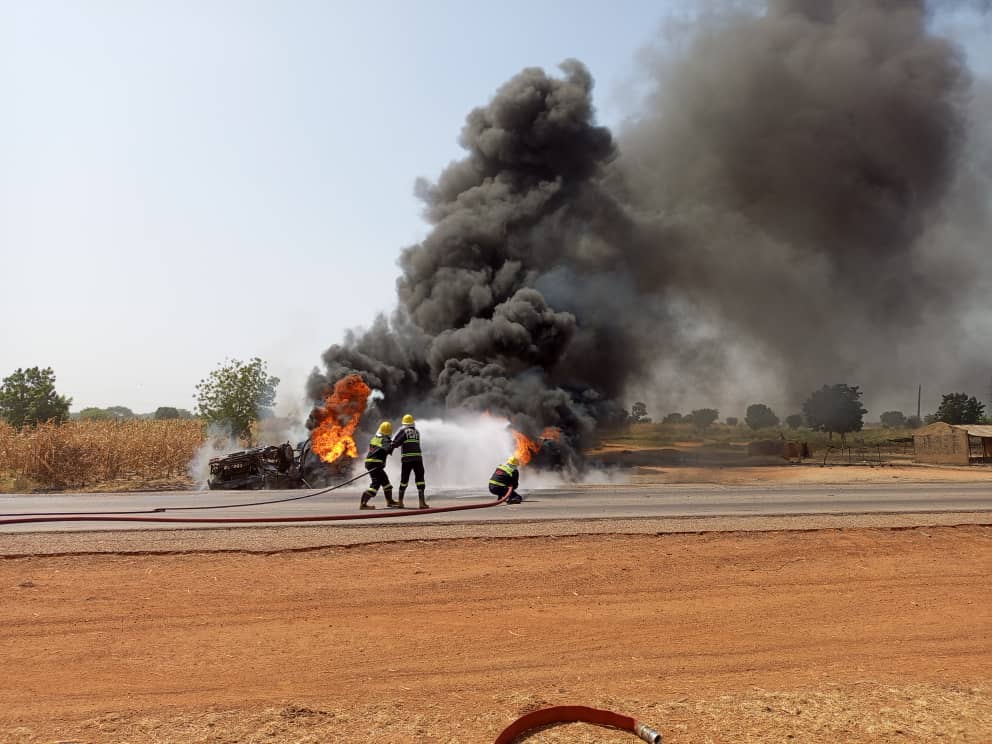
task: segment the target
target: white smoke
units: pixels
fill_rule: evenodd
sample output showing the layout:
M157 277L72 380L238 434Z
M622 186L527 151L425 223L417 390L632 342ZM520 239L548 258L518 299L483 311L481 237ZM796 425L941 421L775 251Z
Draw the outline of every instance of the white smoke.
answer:
M215 424L210 424L208 428L204 442L196 452L187 467L188 473L198 490L204 490L208 488L209 470L209 462L212 458L221 457L231 452L242 449L236 439L232 437L229 428Z
M515 452L515 441L507 420L497 416L467 413L453 418L418 420L416 424L421 436L428 492L445 489L477 489L481 495L488 493L488 482L496 467ZM558 488L580 482L591 484L603 484L615 482L615 478L605 472L589 469L578 476L572 472L567 478L561 473L533 468L523 464L520 468L521 491L548 488ZM396 466L388 465L390 472Z
M505 420L495 417L476 415L443 420L439 419L418 420L416 425L421 434L427 483L429 489L452 488L477 488L487 492L489 479L496 467L514 453L514 440Z

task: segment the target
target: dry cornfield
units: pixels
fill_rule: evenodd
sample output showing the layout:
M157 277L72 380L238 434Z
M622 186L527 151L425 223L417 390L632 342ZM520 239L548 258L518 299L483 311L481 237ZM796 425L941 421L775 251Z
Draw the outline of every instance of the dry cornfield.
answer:
M24 479L40 488L77 488L120 481L168 479L186 475L188 465L205 438L205 425L199 420L128 420L124 421L72 421L60 425L48 423L18 431L4 422L0 422L0 476Z

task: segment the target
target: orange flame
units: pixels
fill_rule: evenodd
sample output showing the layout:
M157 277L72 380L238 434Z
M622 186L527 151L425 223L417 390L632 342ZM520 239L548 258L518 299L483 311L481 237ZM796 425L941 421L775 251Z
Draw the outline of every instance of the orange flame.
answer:
M561 441L561 430L557 427L549 426L544 429L541 436L542 440Z
M516 446L514 453L521 465L529 463L533 457L541 448L541 443L530 439L520 432L514 431L512 433L514 437Z
M318 412L319 423L311 433L312 448L325 462L332 463L346 455L351 458L356 458L358 454L353 435L365 410L371 390L359 375L352 374L338 381L335 385L332 393L325 398L324 405Z

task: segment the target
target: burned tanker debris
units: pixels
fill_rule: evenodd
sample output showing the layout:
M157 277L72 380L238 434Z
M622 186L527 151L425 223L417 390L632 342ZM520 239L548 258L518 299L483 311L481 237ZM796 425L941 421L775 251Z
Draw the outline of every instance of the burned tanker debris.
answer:
M327 463L313 451L312 443L309 439L299 443L295 448L288 442L281 445L253 448L210 459L208 485L211 490L295 489L326 486L347 473L351 461L343 458Z
M294 488L302 485L299 473L298 460L291 445L287 443L282 445L256 448L235 452L222 457L212 458L209 462L208 488L225 490Z
M385 396L376 404L386 419L412 410L423 416L466 410L502 415L520 434L537 441L548 426L561 431L553 446L556 461L576 465L598 429L624 419L621 402L630 389L656 387L718 398L728 386L773 387L791 399L827 379L855 377L864 385L887 390L920 369L898 363L927 345L929 365L960 351L955 334L927 334L934 325L961 324L981 273L969 239L988 228L988 207L975 207L951 228L964 189L987 184L987 171L962 167L964 153L989 132L973 125L971 79L960 50L933 31L923 2L774 0L758 13L735 6L703 13L661 52L646 55L649 93L617 137L595 120L592 74L578 61L567 60L558 76L530 67L507 81L489 103L469 113L459 139L466 155L415 188L432 229L423 241L401 252L396 311L327 349L307 388L319 410L337 382L353 374ZM878 343L898 335L899 346Z

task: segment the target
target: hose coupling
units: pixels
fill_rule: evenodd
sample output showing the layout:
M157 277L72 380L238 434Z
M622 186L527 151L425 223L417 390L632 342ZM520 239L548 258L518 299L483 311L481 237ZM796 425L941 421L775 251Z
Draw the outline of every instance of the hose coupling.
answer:
M654 729L644 724L638 722L637 724L636 733L642 740L651 744L661 744L662 740L662 735Z

